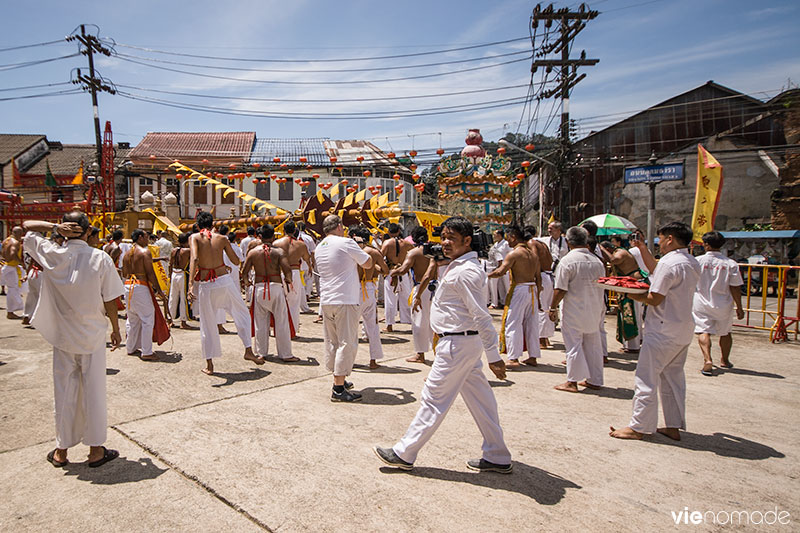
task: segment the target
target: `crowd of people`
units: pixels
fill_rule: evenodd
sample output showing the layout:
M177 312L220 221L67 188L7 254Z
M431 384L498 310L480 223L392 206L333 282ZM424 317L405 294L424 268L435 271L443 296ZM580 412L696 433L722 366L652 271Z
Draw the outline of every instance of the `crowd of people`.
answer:
M559 324L564 343L566 380L554 389L572 393L603 388L603 369L608 356L605 322L609 301L598 279L610 273L647 280L649 291L618 296L617 338L625 351L638 354L632 417L627 427L610 430L611 437L636 440L656 431L676 440L685 426L685 363L692 334L696 332L703 357L702 373L712 375L711 335L719 336L722 367L729 367L734 308L741 319L741 278L737 264L718 253L725 240L717 231L702 236L706 253L697 260L688 251L693 232L685 223L673 222L658 229L660 260L653 256L636 233L627 249L619 236L599 243L596 226L588 222L565 231L557 221L548 225L548 237L536 237L536 228L511 226L493 233L495 242L482 259L474 248L472 223L458 216L447 219L441 229L441 255L424 253L429 231L417 226L404 238L401 226L390 223L385 234L360 226L345 228L337 215L326 217L318 240L290 219L282 225L280 239L271 225L248 229L241 243L228 227L216 225L210 212L199 212L193 230L173 238L165 231L152 235L141 229L133 230L127 243L121 230L113 231L104 244L84 213L74 210L59 224L28 220L3 241L1 281L7 292L7 318L32 324L53 347L56 424L56 447L47 457L55 467L67 464L67 450L81 441L90 447L89 466L100 466L117 455L103 446L106 435L105 370L107 319L111 320L111 350L122 345L118 313L125 311L126 352L148 361L159 359L153 347L170 337L170 327L199 331L204 374L214 375L214 361L223 355L220 339L230 315L243 348L243 359L262 366L268 359L288 364L300 361L291 348L301 329L301 313L315 313L308 304L310 296L318 295L326 367L333 375L331 402L359 402L363 397L349 380L361 340L368 343L370 369L379 368L383 354L378 306L383 301L385 332L393 332L397 323L411 324L413 352L406 361L423 364L431 351L434 359L422 392L419 409L404 436L391 448L375 447L379 459L392 466L410 470L421 447L431 438L458 394L462 395L484 438L482 457L468 462L469 469L510 473L512 457L504 442L494 395L484 374L482 357L485 352L490 371L499 379L522 365L535 366ZM498 333L488 307L500 308L504 308ZM666 425L657 428L659 395ZM274 358L270 358L270 335L275 337Z

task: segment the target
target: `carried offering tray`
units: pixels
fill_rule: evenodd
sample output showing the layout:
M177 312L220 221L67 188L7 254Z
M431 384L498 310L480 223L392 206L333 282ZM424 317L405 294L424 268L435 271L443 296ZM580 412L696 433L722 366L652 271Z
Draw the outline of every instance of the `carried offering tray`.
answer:
M649 285L641 280L628 276L620 276L616 277L602 277L598 279L597 283L604 289L621 293L640 294L646 294L649 290Z

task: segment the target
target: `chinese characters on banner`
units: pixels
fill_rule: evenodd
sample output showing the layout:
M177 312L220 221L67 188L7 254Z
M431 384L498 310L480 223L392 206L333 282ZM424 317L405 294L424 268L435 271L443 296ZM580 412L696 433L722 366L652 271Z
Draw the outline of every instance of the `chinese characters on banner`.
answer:
M424 227L428 232L428 237L431 242L440 242L440 237L434 237L432 234L434 228L441 225L449 216L439 214L421 211L415 211L415 214L420 226Z
M712 231L719 203L723 182L722 165L698 143L698 156L696 194L692 219L693 241L698 243L702 242L702 235L707 232Z

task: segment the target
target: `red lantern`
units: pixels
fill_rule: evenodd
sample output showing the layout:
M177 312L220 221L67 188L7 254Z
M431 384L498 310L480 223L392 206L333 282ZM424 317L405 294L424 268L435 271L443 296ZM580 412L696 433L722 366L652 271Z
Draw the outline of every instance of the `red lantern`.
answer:
M370 192L374 195L380 194L379 193L380 191L376 189L372 189Z
M349 180L345 179L344 179L340 181L340 184L347 186L349 184Z
M414 189L418 191L418 192L422 192L424 190L425 186L425 184L423 183L418 183L414 185Z
M525 174L521 173L520 173L516 175L516 179L519 181L521 181L525 179Z
M441 148L437 149L436 153L441 156L442 155L445 153L445 150Z
M261 166L261 164L259 163L254 163L253 166L255 169L259 169Z
M210 164L209 160L205 159L203 159L202 162L203 165L205 166Z
M280 166L280 168L284 169L288 168L288 165L286 163L282 163Z
M336 163L338 160L339 159L335 156L331 156L330 158L330 162L332 163Z
M382 187L381 185L377 185L376 187L375 185L375 189L379 191L383 188Z
M299 185L302 181L300 178L297 178L293 181Z
M255 184L258 184L259 183L259 179L255 178L253 180L252 178L252 182Z
M364 161L364 157L360 155L356 157L357 161L362 162Z
M155 160L157 157L155 155L151 154L149 157L150 160Z
M252 173L250 172L246 172L245 174L248 178L252 176Z
M530 166L531 162L526 160L527 161L523 161L520 163L521 167L526 168L527 168Z
M404 185L397 185L394 187L395 191L399 194L402 193L404 187L402 186Z
M418 167L417 165L412 163L409 167L412 171L416 170Z
M290 175L292 175L294 171L293 169L288 169L287 172Z
M506 153L506 148L504 147L500 147L497 149L497 153L500 155L502 155Z
M312 178L316 180L317 179L319 179L320 175L318 174L314 174L313 173Z
M411 157L415 157L417 155L417 151L413 150L409 152L409 156Z
M319 188L324 189L326 188L324 183L319 183L318 186Z
M313 166L309 164L309 165L306 166L307 171L308 170L310 170L314 167Z
M260 182L262 184L266 184L267 182L267 180L265 179L261 179Z
M234 170L236 168L236 164L235 163L231 163L228 165L231 170Z
M274 163L280 163L280 157L274 157L273 160Z
M395 181L399 181L401 177L399 174L395 174L394 173L393 178Z
M179 180L183 179L183 175L179 173L174 177Z
M527 143L529 144L526 144L525 149L528 151L534 151L535 149L535 145L531 143Z
M270 177L273 180L275 180L279 177L275 174L271 174Z
M412 178L415 181L419 181L420 177L420 175L418 174L414 174L413 173Z
M394 159L396 158L396 154L394 152L390 152L386 154L388 159Z
M363 173L363 176L368 178L369 177L371 176L371 171L367 170L366 169Z
M307 157L300 157L299 160L299 162L304 163L308 162L307 161Z

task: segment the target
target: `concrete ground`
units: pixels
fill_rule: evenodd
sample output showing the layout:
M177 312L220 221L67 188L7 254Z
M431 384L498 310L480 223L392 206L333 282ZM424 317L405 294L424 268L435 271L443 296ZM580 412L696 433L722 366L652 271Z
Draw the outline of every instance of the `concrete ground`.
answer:
M409 531L660 530L676 528L672 512L709 512L722 522L730 512L788 511L790 525L749 526L757 530L796 530L800 511L800 443L797 438L800 370L798 343L770 345L764 332L735 331L734 368L710 377L700 376L701 356L696 344L691 347L687 366L689 430L678 443L658 435L638 443L608 438L608 426L625 426L630 415L636 357L620 353L613 337L614 317L606 319L611 355L603 391L568 394L552 389L566 378L560 334L556 333L554 348L544 351L539 367L510 372L507 381L498 381L486 370L498 401L502 426L515 463L513 475L479 474L466 469L465 460L480 456L481 437L462 401L457 400L438 432L420 454L413 473L402 473L383 466L370 449L375 445L391 445L402 435L418 408L418 400L429 366L404 362L412 350L409 325L384 336L385 364L379 371L367 371L368 348L362 343L352 380L365 396L362 404L334 404L329 401L331 377L322 364L321 327L305 314L294 352L304 363L286 365L273 360L260 367L243 360L239 338L229 334L222 339L225 356L216 362L217 376L200 373L199 331L173 331L173 338L160 348L161 362L144 362L119 350L108 354L108 446L120 450L120 458L96 470L86 467L84 445L70 450L71 463L64 469L53 468L44 457L54 447L51 350L36 331L10 321L0 312L0 528L4 531L253 531ZM700 530L718 530L708 513Z

